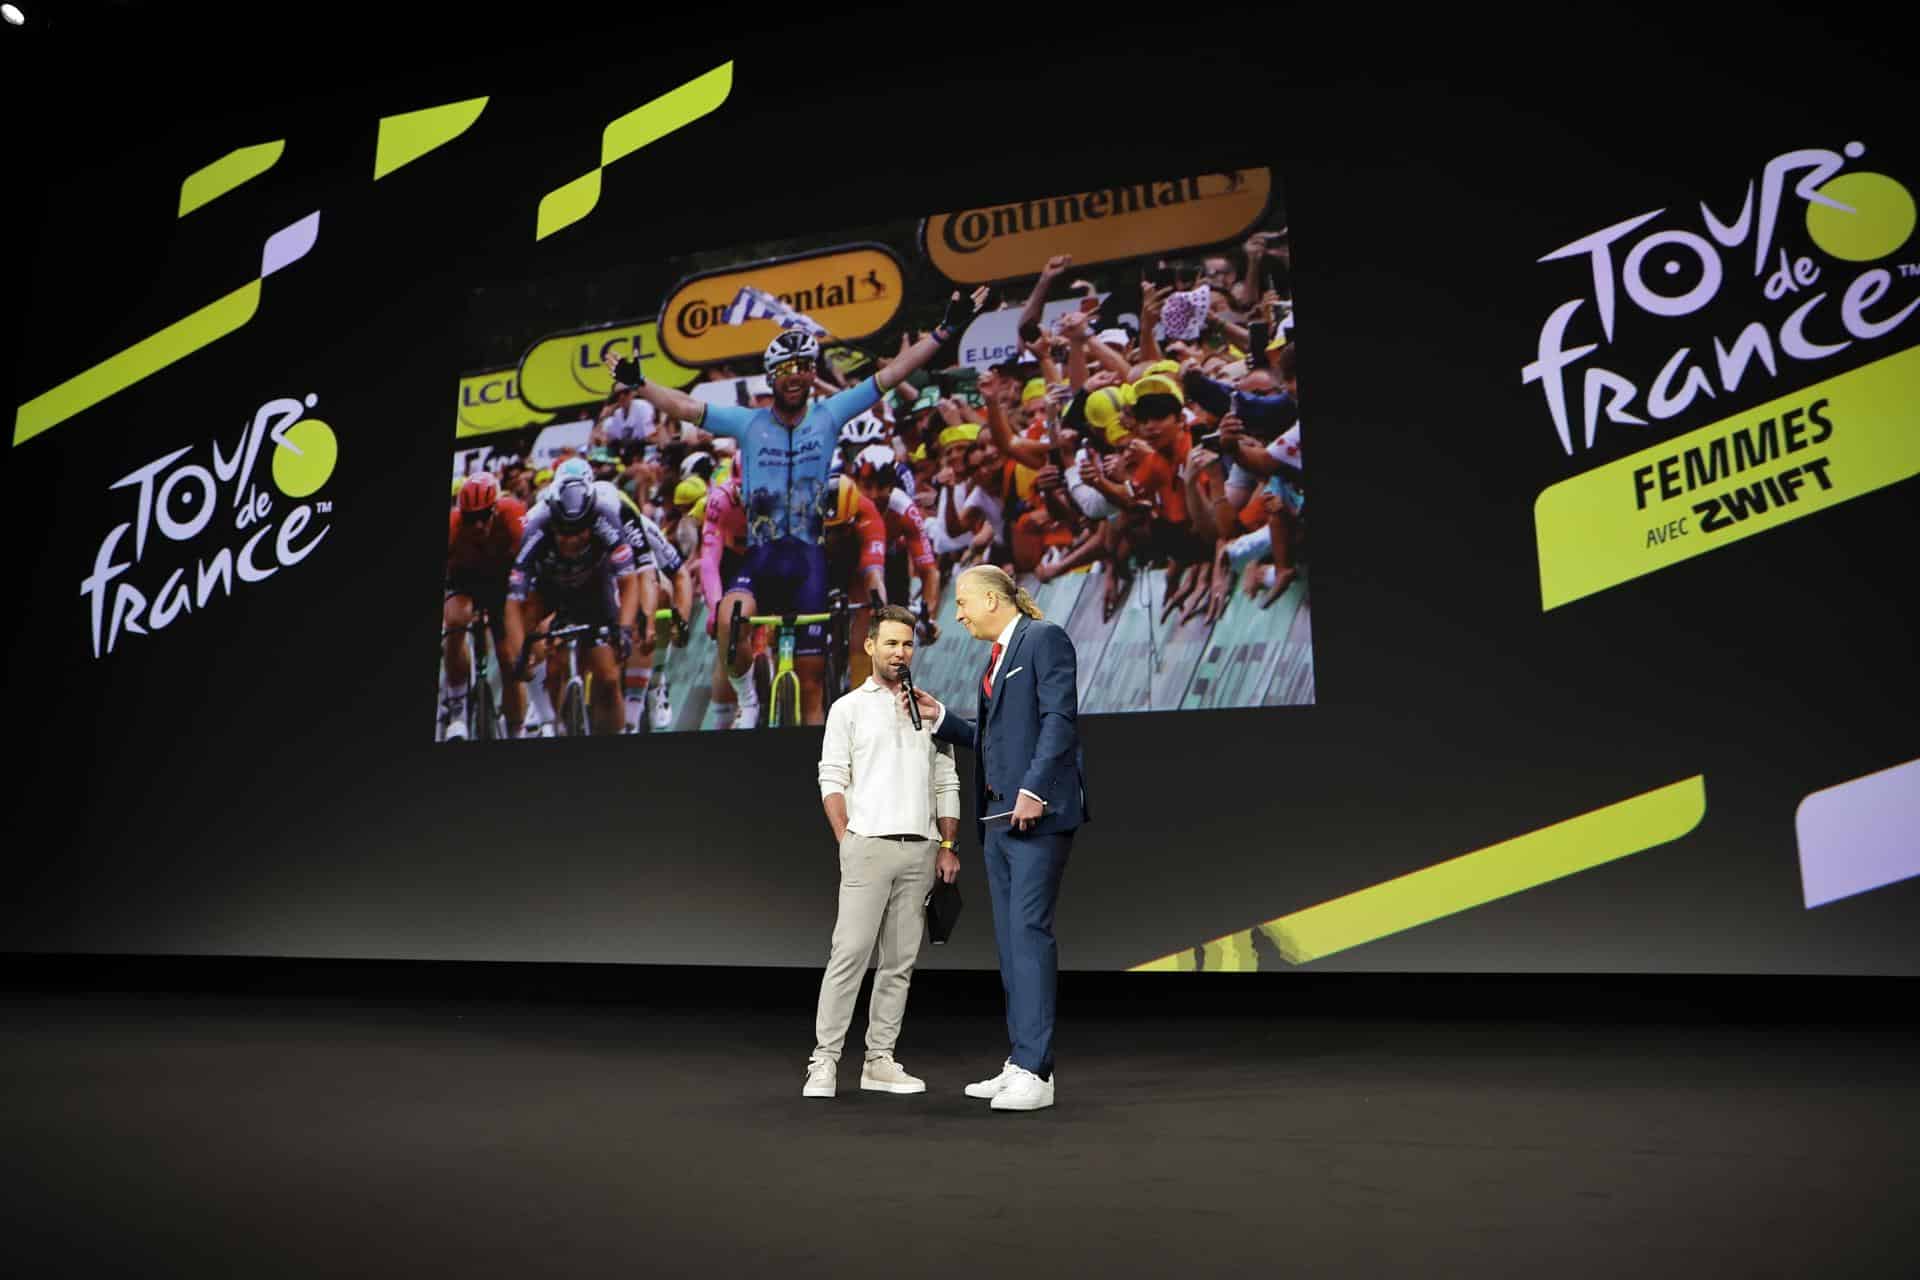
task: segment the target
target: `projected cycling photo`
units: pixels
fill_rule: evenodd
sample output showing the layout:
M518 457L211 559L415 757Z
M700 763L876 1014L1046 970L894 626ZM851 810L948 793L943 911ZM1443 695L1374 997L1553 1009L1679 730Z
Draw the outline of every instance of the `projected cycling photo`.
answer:
M453 445L434 736L445 741L818 726L833 700L867 679L867 617L880 604L904 604L918 619L916 678L928 689L964 690L981 659L952 615L955 576L981 563L1003 567L1075 641L1082 714L1311 704L1314 698L1308 593L1309 555L1289 243L1280 189L1265 167L1169 176L621 266L589 279L523 280L472 291Z

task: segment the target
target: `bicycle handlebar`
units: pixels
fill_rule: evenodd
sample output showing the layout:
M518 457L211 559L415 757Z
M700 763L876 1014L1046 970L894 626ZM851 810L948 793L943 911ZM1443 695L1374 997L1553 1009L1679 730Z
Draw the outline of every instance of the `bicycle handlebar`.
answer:
M525 637L515 664L515 680L525 680L533 645L540 640L564 641L590 635L610 641L622 631L618 624L574 624L532 633Z
M830 621L836 615L829 613L736 616L738 621L748 626L809 625Z

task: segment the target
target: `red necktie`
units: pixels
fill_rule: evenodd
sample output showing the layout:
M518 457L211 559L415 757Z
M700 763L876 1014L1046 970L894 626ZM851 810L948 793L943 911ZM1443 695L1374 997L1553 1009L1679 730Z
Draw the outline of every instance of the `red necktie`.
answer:
M983 677L982 684L984 695L990 699L992 692L992 683L993 671L999 660L1002 649L1001 643L996 642L992 647L989 663Z

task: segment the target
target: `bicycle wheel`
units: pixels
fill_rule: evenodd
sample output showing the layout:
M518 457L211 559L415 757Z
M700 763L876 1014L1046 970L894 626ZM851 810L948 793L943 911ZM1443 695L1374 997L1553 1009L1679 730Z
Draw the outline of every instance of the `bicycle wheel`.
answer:
M583 687L580 680L576 679L569 682L563 695L562 721L569 737L588 737L588 725Z
M495 741L499 735L495 698L492 686L485 673L479 672L473 695L469 700L469 713L471 720L469 727L469 738L478 741Z
M749 668L749 673L754 685L761 709L755 728L759 730L770 728L773 710L773 684L770 676L772 663L764 654L755 658Z
M796 673L790 669L781 672L774 678L772 704L770 708L770 727L781 728L799 723L801 719L801 694L799 681ZM782 711L790 692L792 710L790 715L783 715Z

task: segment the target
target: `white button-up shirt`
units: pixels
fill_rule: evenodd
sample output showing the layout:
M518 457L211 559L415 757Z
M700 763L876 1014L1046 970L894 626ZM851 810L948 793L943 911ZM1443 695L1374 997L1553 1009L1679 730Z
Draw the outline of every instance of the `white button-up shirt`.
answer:
M916 731L897 694L870 677L864 684L834 702L827 717L819 767L821 795L845 794L849 830L859 835L876 836L911 834L939 838L934 819L960 817L960 782L950 746L933 739L930 726Z
M992 682L997 686L1000 676L1000 672L1006 661L1014 631L1023 615L1016 611L1012 619L1007 623L995 642L1001 647L999 655L994 661L991 674ZM943 723L946 713L946 707L943 703L940 714L929 728L936 729ZM1044 804L1045 800L1028 789L1022 788L1020 793ZM975 727L979 731L984 732L984 710L981 724Z

